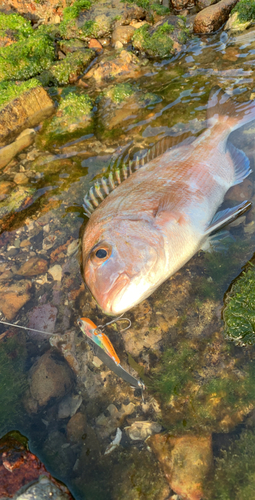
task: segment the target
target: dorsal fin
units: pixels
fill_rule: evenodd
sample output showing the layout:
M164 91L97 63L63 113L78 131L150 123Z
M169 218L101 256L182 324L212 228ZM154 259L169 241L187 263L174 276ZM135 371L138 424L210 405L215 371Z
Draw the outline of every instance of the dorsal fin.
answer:
M166 136L161 139L142 155L137 154L133 160L129 159L132 151L123 159L123 154L116 157L116 152L114 153L110 163L111 169L107 177L103 176L95 181L85 196L83 205L85 213L87 217L91 216L93 212L98 206L108 195L134 172L141 168L150 161L161 155L171 148L183 144L190 144L195 138L190 132L186 132L180 135L170 136ZM121 151L119 147L117 151Z

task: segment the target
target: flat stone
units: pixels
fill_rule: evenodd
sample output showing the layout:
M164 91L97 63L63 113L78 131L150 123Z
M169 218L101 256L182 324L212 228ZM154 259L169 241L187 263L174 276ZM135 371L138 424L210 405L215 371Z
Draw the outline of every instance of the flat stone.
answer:
M40 407L44 406L53 398L59 399L65 395L70 389L72 385L72 374L68 364L53 351L49 349L32 367L30 373L30 393L33 399L37 402Z
M17 313L26 303L30 299L30 295L29 291L31 287L31 282L26 280L22 280L14 283L9 286L0 285L0 309L4 315L8 319L6 320L11 320L15 317Z
M43 87L39 86L29 90L6 105L0 112L0 147L11 141L13 137L19 134L24 129L28 127L32 127L37 125L44 119L52 114L55 108L53 102Z
M18 275L27 276L33 276L43 274L47 271L48 267L48 264L46 260L39 257L33 257L31 258L25 262L17 272Z
M26 184L28 182L28 178L25 173L20 172L20 173L15 174L14 179L13 179L15 183L16 184L20 185L21 184Z
M62 277L62 268L61 266L56 264L47 271L51 274L51 275L55 281L61 281Z
M91 38L88 45L89 48L95 50L96 52L100 52L104 49L103 48L100 42L97 40L93 38Z
M80 406L82 402L82 397L79 395L69 395L63 399L60 403L58 409L58 418L66 418L71 417L76 413Z
M143 72L139 66L139 60L132 54L126 50L122 50L119 56L114 59L107 57L91 68L82 79L88 79L93 77L97 85L105 81L112 81L114 78L116 82L122 81L128 78L137 78L141 76Z
M35 136L35 130L33 129L26 129L19 135L15 141L7 146L3 147L0 151L0 169L4 168L19 152L33 143Z
M86 430L86 417L83 413L79 412L72 416L67 425L66 430L68 440L74 442L80 442Z
M193 29L194 33L210 33L216 31L226 22L231 11L236 4L238 0L222 0L218 3L210 6L199 12L195 17L194 22Z
M205 478L207 477L213 465L212 444L210 435L204 436L186 435L179 437L172 437L167 434L156 434L148 439L146 442L152 449L161 464L166 477L172 489L183 498L190 500L201 500L203 497L203 486Z
M53 333L54 331L55 325L58 309L54 306L48 303L47 303L40 306L36 306L33 310L28 313L29 318L29 322L28 327L35 329L49 333Z

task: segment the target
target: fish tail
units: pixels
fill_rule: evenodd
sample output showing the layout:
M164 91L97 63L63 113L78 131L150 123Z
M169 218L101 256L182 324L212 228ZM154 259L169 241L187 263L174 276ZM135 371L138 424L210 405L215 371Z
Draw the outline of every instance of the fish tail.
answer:
M216 86L211 90L208 102L207 111L207 121L209 128L217 123L226 123L226 129L230 129L229 133L233 131L254 120L255 120L255 101L251 101L243 103L237 103L233 101L231 97L220 88L221 87Z

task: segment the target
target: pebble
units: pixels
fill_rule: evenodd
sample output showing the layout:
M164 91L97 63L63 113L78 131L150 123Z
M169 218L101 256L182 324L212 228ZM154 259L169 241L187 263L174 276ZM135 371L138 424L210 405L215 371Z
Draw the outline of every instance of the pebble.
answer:
M68 257L72 255L78 250L79 246L79 239L77 239L73 241L68 245L67 250L67 255Z
M158 433L161 431L162 427L159 423L155 422L145 421L136 421L130 426L125 428L126 433L127 433L131 440L144 440L148 438L148 437Z
M79 412L75 414L74 414L69 421L66 428L66 432L68 440L74 442L80 442L80 441L86 430L86 417L83 413Z
M26 184L28 182L28 178L24 173L20 172L20 173L15 174L14 179L13 179L15 183L19 185Z
M6 318L6 319L10 321L15 317L17 313L26 303L30 298L30 293L29 293L31 286L31 282L27 280L19 280L9 286L0 285L0 309Z
M46 260L39 257L32 257L27 261L23 264L17 272L18 275L26 276L30 276L29 277L38 275L43 274L47 271L48 267L48 264Z
M61 281L62 277L62 268L61 266L56 264L47 271L51 274L51 275L55 281Z
M66 418L71 417L76 413L80 406L82 402L82 397L79 395L72 395L65 397L60 403L58 409L58 418L63 419L61 418Z

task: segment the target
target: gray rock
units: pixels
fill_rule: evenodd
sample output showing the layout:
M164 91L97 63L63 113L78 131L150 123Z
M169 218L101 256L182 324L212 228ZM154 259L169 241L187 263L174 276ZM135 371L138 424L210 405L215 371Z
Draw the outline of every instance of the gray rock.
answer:
M55 484L45 476L41 476L39 480L35 483L27 488L26 490L21 493L18 492L13 498L13 500L49 500L49 498L52 500L70 500L70 495L61 491Z

